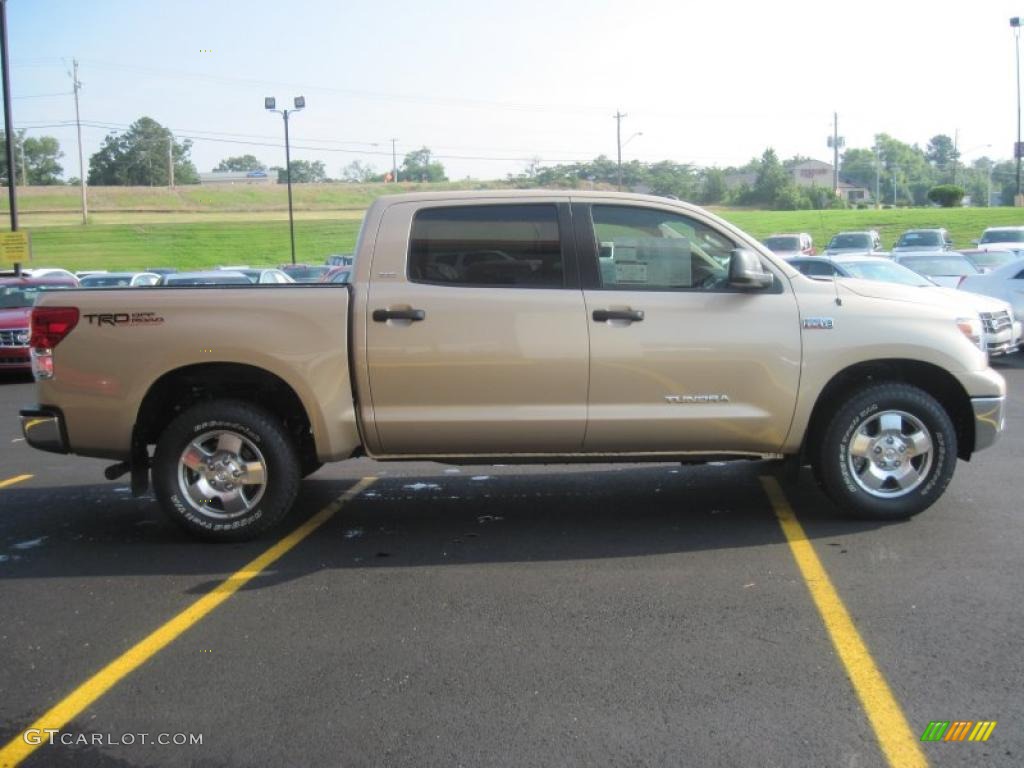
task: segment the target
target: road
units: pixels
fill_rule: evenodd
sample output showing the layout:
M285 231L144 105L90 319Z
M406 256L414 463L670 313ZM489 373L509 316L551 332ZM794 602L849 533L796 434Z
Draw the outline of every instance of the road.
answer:
M96 673L207 595L224 600L199 618L186 613L169 643L147 649L137 666L113 679L85 684L86 704L55 736L74 742L45 744L26 755L25 766L566 766L570 765L879 766L900 764L884 743L909 729L919 755L933 766L1016 766L1024 762L1024 681L1021 469L1024 452L1024 360L999 365L1010 385L1009 431L997 448L959 465L951 488L935 506L911 521L883 525L843 520L806 475L780 489L828 578L809 582L779 523L770 464L451 468L432 464L388 465L362 460L326 467L304 483L295 519L262 541L231 545L197 544L164 519L152 497L132 499L123 481L105 482L100 461L37 453L20 441L15 411L33 400L31 383L9 377L0 384L0 484L0 563L0 750ZM919 743L922 732L932 721L997 720L988 742ZM221 583L305 521L312 526L327 520L228 596ZM893 707L857 693L857 679L875 669ZM200 734L202 744L142 744L140 734ZM809 587L834 589L838 619L817 607ZM852 629L865 652L858 662L836 651ZM323 515L315 516L366 476L378 479Z

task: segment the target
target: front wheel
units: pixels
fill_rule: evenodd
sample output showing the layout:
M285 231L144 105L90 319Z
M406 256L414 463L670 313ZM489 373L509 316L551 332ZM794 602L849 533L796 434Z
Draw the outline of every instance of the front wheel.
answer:
M203 538L221 541L237 541L256 537L278 523L289 511L296 497L300 475L300 464L293 446L282 424L269 412L255 405L235 400L218 400L195 405L177 416L160 435L153 461L153 478L156 495L165 512L188 531Z
M912 516L926 509L942 495L952 478L957 458L956 433L948 414L932 396L917 387L900 383L886 383L872 386L852 396L836 413L827 426L814 463L815 475L830 498L851 515L868 519L898 519Z

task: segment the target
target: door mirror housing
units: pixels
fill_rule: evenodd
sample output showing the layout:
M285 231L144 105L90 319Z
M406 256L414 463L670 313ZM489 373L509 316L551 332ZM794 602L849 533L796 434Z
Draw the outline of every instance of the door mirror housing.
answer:
M752 251L744 249L734 249L730 256L728 277L730 287L744 289L766 289L772 287L774 280L773 274L764 270L759 256Z

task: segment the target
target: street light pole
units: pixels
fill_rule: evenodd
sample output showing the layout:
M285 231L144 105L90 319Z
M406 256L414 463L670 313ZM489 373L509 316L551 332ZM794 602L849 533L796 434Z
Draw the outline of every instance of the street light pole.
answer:
M398 178L397 163L396 146L397 138L390 139L392 146L393 171L392 176L392 182L397 184Z
M4 114L5 143L11 231L18 231L18 215L14 163L13 122L10 89L7 24L6 9L6 0L0 0L0 64L2 64L2 90Z
M623 118L628 117L618 109L616 113L613 117L617 123L616 133L617 137L617 190L621 192L623 179L622 168L622 151L621 128L621 123Z
M288 198L289 222L291 253L291 262L294 266L296 262L292 186L290 167L289 113L300 111L305 108L305 100L303 96L294 97L294 106L293 110L285 109L280 110L276 109L276 99L272 97L265 97L265 108L270 111L279 113L283 115L286 153L286 178Z
M1018 207L1022 205L1021 196L1021 98L1020 73L1020 17L1012 17L1009 22L1014 31L1015 39L1016 71L1017 106L1017 136L1014 151L1016 163L1016 191L1014 203Z

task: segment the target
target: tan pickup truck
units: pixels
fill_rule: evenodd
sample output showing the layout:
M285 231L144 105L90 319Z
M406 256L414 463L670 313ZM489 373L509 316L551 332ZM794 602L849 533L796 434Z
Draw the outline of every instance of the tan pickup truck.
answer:
M233 540L258 534L281 520L293 504L300 479L325 463L365 455L384 461L422 459L453 463L701 461L768 457L811 466L828 495L852 514L880 519L912 516L938 499L952 478L956 461L993 444L1004 426L1005 382L987 363L978 316L956 312L924 290L852 279L825 282L808 279L734 227L701 209L667 199L609 193L527 191L417 194L380 198L368 210L358 239L352 284L104 289L45 295L33 312L31 342L39 405L21 412L24 435L36 449L114 459L108 478L130 471L137 493L152 479L160 503L169 515L197 535Z

